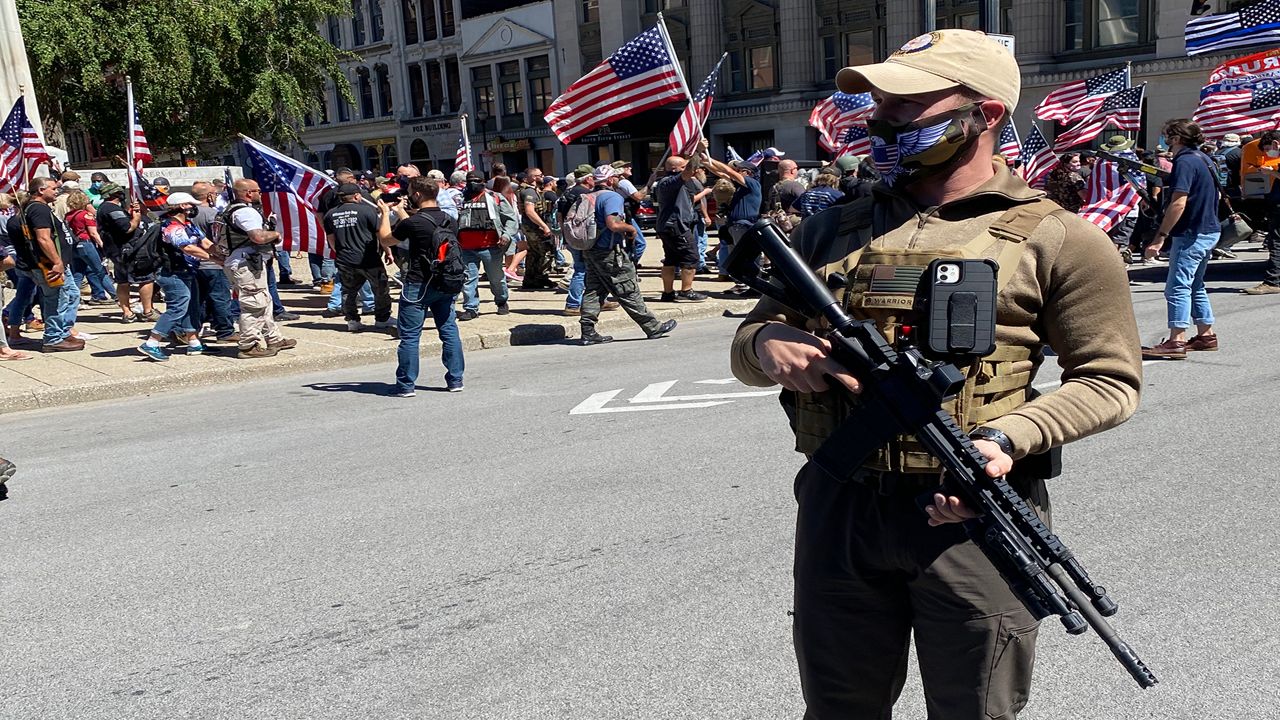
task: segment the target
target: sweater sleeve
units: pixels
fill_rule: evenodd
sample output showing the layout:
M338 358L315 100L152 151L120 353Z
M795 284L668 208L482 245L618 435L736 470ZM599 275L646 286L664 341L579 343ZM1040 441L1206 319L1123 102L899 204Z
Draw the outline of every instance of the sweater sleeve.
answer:
M1057 390L1031 400L1012 412L986 424L1004 432L1013 443L1017 457L1041 452L1116 426L1129 418L1137 408L1142 379L1140 343L1126 274L1112 243L1101 231L1087 221L1055 214L1065 231L1065 238L1055 258L1044 267L1043 298L1039 323L1049 346L1057 353L1062 383Z

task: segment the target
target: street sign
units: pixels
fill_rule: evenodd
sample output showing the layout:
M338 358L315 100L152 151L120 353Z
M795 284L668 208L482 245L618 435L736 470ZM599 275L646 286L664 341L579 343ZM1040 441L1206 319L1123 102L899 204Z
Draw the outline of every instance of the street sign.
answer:
M988 36L997 42L1005 46L1012 56L1015 52L1015 37L1011 35L988 33Z

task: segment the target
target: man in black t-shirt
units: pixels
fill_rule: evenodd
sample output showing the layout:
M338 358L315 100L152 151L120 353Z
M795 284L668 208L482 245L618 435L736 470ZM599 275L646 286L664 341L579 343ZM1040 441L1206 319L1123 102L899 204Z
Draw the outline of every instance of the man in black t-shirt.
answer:
M698 217L691 198L703 189L695 178L697 165L680 156L667 158L665 167L667 175L655 183L654 192L658 202L656 229L664 250L661 273L663 285L661 302L703 302L708 297L691 289L699 262L694 226ZM675 292L674 285L677 270L681 281L681 289Z
M379 200L379 219L378 242L381 247L389 248L403 241L408 242L408 255L399 305L397 326L400 340L397 355L396 383L387 394L394 397L414 397L419 368L419 341L426 314L430 311L442 345L442 360L446 370L446 390L460 393L463 389L464 357L454 308L458 292L442 289L432 270L432 261L439 257L438 228L447 228L456 232L456 223L437 204L439 185L425 176L411 179L407 195L392 207ZM400 218L393 231L390 218L392 211Z
M66 272L72 261L74 244L69 229L53 212L50 204L58 197L58 182L46 177L37 177L31 182L31 200L19 211L23 223L17 234L10 233L10 238L22 263L28 267L27 272L39 288L43 320L45 324L42 349L45 353L84 350L85 341L71 336L80 300L79 288L73 276Z
M377 238L380 220L379 211L361 199L359 186L345 183L336 190L341 203L324 215L324 225L329 246L336 255L335 261L342 290L342 307L349 331L358 332L361 327L357 300L364 285L368 281L374 294L376 331L391 329L391 303L388 278Z
M521 229L524 235L527 248L524 279L521 288L525 290L540 289L554 289L558 286L549 276L553 262L553 233L543 217L548 213L540 187L543 175L542 171L537 167L525 170L525 182L521 184L517 196L517 204L521 218Z
M143 317L148 320L154 320L158 317L153 308L154 274L134 276L122 259L122 251L124 247L140 228L142 217L141 205L135 204L124 207L126 192L122 186L110 182L100 188L102 202L97 211L96 219L103 242L103 255L112 262L117 300L124 322L129 323L137 321L131 307L131 293L133 285L137 286Z

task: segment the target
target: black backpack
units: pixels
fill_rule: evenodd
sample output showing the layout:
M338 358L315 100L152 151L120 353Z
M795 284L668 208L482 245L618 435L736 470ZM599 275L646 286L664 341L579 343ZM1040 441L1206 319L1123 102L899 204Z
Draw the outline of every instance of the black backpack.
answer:
M437 224L428 216L423 216L433 227L433 239L434 249L431 257L422 271L427 275L426 283L427 287L447 294L455 294L461 292L466 280L466 269L461 257L461 249L454 222L448 218L444 224Z
M152 223L136 231L133 236L124 246L121 251L121 259L131 275L141 277L171 270L170 255L165 249L163 239L163 221Z

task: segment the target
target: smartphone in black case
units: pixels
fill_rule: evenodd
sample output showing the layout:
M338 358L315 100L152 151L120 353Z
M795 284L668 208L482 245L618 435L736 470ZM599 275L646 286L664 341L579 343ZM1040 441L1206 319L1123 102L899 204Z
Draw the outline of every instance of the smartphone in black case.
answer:
M998 263L989 259L962 259L940 258L932 261L922 279L922 289L928 315L928 334L923 350L929 355L941 358L952 358L959 356L984 357L995 350L995 327Z

